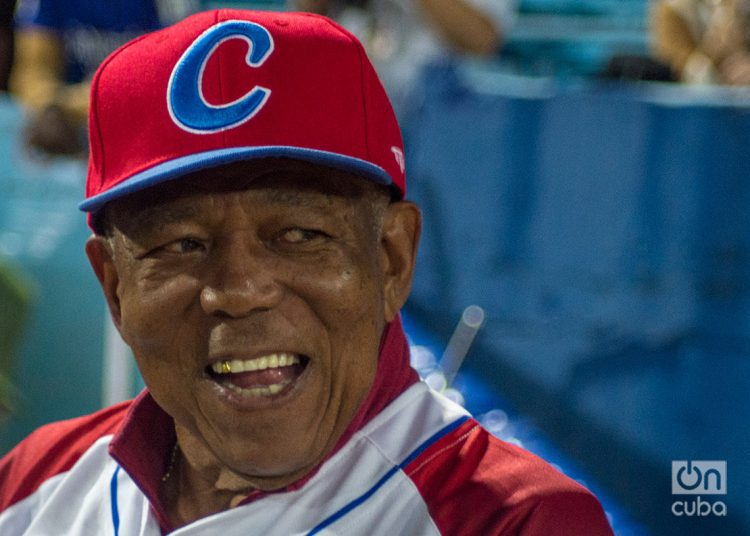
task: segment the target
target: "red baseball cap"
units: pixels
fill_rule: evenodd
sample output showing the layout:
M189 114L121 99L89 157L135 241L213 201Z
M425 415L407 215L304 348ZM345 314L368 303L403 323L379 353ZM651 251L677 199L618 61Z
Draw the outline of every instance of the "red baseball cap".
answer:
M221 9L196 14L170 27L137 38L111 54L98 69L92 81L89 119L90 151L85 201L78 208L92 214L114 199L193 172L228 163L268 157L288 157L345 170L381 184L392 185L402 198L405 194L403 144L398 124L385 92L360 43L351 34L327 18L311 14Z

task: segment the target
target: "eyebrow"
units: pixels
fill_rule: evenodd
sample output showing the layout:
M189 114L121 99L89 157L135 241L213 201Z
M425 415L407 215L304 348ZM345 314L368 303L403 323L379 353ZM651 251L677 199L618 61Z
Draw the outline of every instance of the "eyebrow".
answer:
M196 215L198 211L192 206L186 205L179 207L151 207L131 212L129 215L132 223L138 228L145 229L162 228L171 224L179 223Z
M267 188L263 195L267 203L304 207L316 207L320 208L330 206L335 199L354 199L363 196L362 189L355 184L351 184L347 181L314 175L309 175L305 178L310 181L299 186L290 186L281 181L271 179L267 184L272 187L275 183L277 188ZM264 176L254 184L262 187Z
M314 190L306 191L278 190L268 190L264 196L269 204L288 205L299 207L322 207L331 204L332 199L331 196Z
M328 191L320 185L326 177L309 176L310 184L297 189L292 187L264 188L265 184L273 185L277 181L270 172L253 178L252 184L248 189L258 189L263 191L262 202L271 205L285 205L291 207L309 208L321 210L331 206L336 198L358 197L362 194L359 188L346 182L333 179L329 185L333 187ZM145 207L139 203L125 211L122 216L128 220L128 227L146 230L159 230L171 224L178 224L195 217L204 209L189 203L181 204L157 203L149 206L149 201L156 200L155 195L152 191L152 197L144 203ZM239 184L230 185L229 192L240 186ZM201 190L205 185L201 184L194 190ZM207 192L213 191L207 188Z

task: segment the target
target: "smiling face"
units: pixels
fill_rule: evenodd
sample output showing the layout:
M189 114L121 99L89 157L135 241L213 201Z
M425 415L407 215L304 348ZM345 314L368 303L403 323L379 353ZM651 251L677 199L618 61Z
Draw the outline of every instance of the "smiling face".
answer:
M290 160L268 160L201 173L116 201L108 209L109 237L97 236L88 241L87 250L121 334L132 349L146 384L159 405L174 418L180 446L190 463L208 472L215 481L238 478L251 488L272 489L291 483L311 469L329 452L348 425L373 382L384 325L394 318L408 295L419 226L419 212L410 202L391 202L383 189L346 173Z

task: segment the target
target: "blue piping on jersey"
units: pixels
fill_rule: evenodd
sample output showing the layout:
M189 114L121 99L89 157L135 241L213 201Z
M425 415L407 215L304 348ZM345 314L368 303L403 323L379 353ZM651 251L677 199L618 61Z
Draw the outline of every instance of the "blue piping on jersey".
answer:
M331 525L365 502L396 473L404 469L422 453L433 444L468 420L469 416L463 416L440 430L427 439L399 464L390 469L368 490L329 516L308 532L308 536L314 535ZM119 464L113 474L110 484L110 495L114 536L119 536L119 528L120 522L117 501L117 479L120 468Z
M379 488L395 474L406 467L429 447L444 436L457 428L465 422L470 417L464 416L446 426L437 432L425 441L404 460L398 465L393 467L387 471L385 475L367 491L347 504L314 527L307 535L311 536L318 533L346 515L354 509L359 506L372 496Z
M113 528L114 532L114 536L119 536L119 527L120 523L119 514L117 503L117 487L118 489L117 480L118 474L120 470L120 466L118 465L113 474L110 484L110 494L112 517Z

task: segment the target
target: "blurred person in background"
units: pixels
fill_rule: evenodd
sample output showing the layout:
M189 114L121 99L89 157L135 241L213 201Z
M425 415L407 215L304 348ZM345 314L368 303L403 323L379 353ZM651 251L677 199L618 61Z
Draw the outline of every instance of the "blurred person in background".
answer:
M423 67L429 63L458 55L488 57L499 51L513 22L517 0L287 0L291 9L313 12L332 18L354 33L363 43L398 111L414 85Z
M29 112L25 135L30 146L51 154L74 155L85 152L85 123L87 115L90 78L103 59L116 48L140 34L160 28L175 21L196 10L198 1L156 0L20 0L16 16L16 53L10 88Z
M701 84L750 85L750 0L659 0L653 5L650 14L650 28L653 52L656 57L670 66L683 82Z

